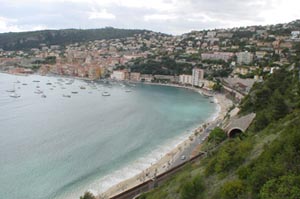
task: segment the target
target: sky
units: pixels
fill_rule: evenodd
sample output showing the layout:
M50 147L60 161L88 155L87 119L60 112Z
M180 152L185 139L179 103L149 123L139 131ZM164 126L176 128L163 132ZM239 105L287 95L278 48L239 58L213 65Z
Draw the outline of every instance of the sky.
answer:
M0 0L0 32L14 32L53 29L79 28L81 29L109 27L135 29L146 29L176 35L186 33L195 30L222 28L228 28L253 25L264 25L289 22L300 18L300 0L147 0L43 0Z

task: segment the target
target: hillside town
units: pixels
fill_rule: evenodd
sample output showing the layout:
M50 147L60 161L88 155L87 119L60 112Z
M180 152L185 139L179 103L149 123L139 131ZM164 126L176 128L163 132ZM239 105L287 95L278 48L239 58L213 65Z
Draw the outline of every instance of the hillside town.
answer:
M298 67L295 63L299 61L300 27L300 20L289 23L265 26L254 26L238 28L194 31L178 36L173 36L149 31L142 34L137 34L131 37L107 40L98 40L81 43L75 43L64 46L40 44L39 48L32 48L28 50L8 51L0 49L0 70L6 72L17 74L27 74L37 72L42 75L52 74L57 75L73 76L95 80L101 78L109 78L122 81L173 83L203 87L209 90L216 89L219 82L236 88L242 92L248 92L255 81L262 81L264 76L283 66Z

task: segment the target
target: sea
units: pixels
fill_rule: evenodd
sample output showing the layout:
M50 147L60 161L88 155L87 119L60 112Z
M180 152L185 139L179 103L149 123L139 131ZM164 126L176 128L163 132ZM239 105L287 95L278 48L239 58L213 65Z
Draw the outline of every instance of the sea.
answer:
M21 198L32 199L78 199L87 190L96 193L100 193L112 186L139 173L154 163L188 137L196 127L215 116L218 107L210 99L195 92L187 89L153 85L113 82L92 82L64 77L31 75L27 76L18 76L0 73L0 198L11 199ZM108 92L110 96L103 96L103 92ZM11 90L15 90L16 95L12 96Z

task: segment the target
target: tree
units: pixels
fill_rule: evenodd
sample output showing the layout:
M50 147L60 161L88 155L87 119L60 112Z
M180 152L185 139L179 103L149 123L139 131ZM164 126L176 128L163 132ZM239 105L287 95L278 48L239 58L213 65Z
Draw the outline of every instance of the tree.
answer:
M234 181L230 181L224 184L221 189L221 194L220 194L222 199L233 199L238 198L239 195L243 194L246 190L245 186L241 180L232 180Z
M272 114L272 118L276 120L277 120L285 116L288 112L288 106L285 104L283 96L282 96L278 90L276 90L273 95L271 99L272 107L273 105Z
M181 193L181 199L188 199L195 198L201 193L204 191L204 184L203 180L201 176L197 175L192 179L193 180L184 184Z
M80 196L80 199L96 199L96 198L93 194L89 192L85 192L84 196Z
M299 199L300 197L300 186L299 188L300 182L300 177L298 176L289 175L285 176L281 176L281 177L276 179L272 179L265 183L261 190L260 191L260 198L263 199L277 199L284 198L295 199Z
M218 144L225 140L227 137L226 133L225 132L225 131L218 127L216 127L216 128L212 130L208 138L208 141L211 142L215 142L215 144Z

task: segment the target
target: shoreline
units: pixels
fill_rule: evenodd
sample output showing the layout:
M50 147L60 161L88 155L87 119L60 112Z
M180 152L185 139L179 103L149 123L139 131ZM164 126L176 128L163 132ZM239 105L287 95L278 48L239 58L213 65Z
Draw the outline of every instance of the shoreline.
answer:
M94 188L83 190L84 191L88 191L101 198L110 198L153 178L184 162L194 156L196 147L198 147L198 151L201 144L199 141L203 139L203 136L207 137L208 133L205 134L206 130L214 123L219 123L225 116L229 107L227 98L221 94L212 93L209 91L198 88L174 84L144 83L149 85L166 86L187 89L198 93L205 97L211 97L207 100L213 100L216 106L215 110L211 116L204 121L193 126L191 130L187 130L181 134L160 145L148 154L130 163L124 167L98 179L96 181L92 186ZM63 77L66 78L75 79L83 81L85 80L72 77ZM132 169L132 166L135 172L129 173L127 171ZM47 77L52 77L56 78L62 76L53 76L51 75ZM137 164L142 165L142 167L134 167ZM184 161L181 159L182 155L185 155ZM116 174L120 174L118 178L114 178ZM30 74L33 75L42 76L38 74ZM16 74L8 74L12 76ZM80 195L84 193L83 191Z
M204 122L200 124L195 128L187 134L181 136L183 139L173 148L153 164L149 167L143 170L139 173L112 186L105 191L95 194L92 190L88 190L99 198L110 198L119 194L153 178L167 171L172 168L196 155L194 151L201 146L201 144L206 138L209 134L209 129L217 126L221 124L233 102L225 97L225 95L217 93L212 94L207 91L200 88L190 87L173 84L147 83L144 84L174 87L188 89L197 92L203 96L212 97L214 102L217 106L216 111L213 115ZM189 151L188 158L185 154ZM184 161L182 159L184 155Z

